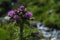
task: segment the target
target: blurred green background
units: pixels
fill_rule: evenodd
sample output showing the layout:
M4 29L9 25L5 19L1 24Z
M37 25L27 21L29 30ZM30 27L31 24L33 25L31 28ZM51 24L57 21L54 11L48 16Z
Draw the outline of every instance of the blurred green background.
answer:
M40 23L40 19L41 21L42 19L45 26L47 23L49 26L47 27L55 27L54 23L55 24L57 25L56 28L57 26L60 30L60 0L17 0L17 2L13 7L13 9L17 9L17 7L21 6L19 5L24 5L28 11L29 9L33 14L34 19L35 17L35 21L39 21ZM3 22L0 26L0 40L18 40L19 38L18 39L19 35L18 37L19 30L19 27L14 25L13 23L8 23L10 24L4 23ZM24 36L26 36L30 34L32 33L30 32L37 32L38 31L37 28L36 28L29 26L25 25L24 30ZM11 0L0 0L0 5L3 1L7 1L11 3ZM51 25L52 23L53 25L54 26ZM30 38L27 39L30 40ZM0 9L2 9L1 7ZM49 23L50 24L48 24L48 23ZM32 39L31 38L31 40L32 40Z

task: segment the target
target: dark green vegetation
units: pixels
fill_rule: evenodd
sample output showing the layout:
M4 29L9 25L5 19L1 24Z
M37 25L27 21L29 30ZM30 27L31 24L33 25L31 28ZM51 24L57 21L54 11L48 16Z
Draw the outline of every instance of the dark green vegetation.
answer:
M33 17L35 17L35 20L38 21L43 20L43 23L47 26L51 28L51 27L55 28L60 29L60 0L18 0L17 4L14 6L13 5L13 9L16 9L19 5L23 4L26 8L26 9L30 10L33 14ZM19 35L18 37L19 30L19 27L14 25L13 23L5 24L7 23L2 23L2 25L0 25L0 40L18 40ZM33 27L27 26L25 24L24 31L24 36L30 35L32 31L33 32L37 32L37 29ZM0 5L2 2L3 1L7 1L11 2L8 0L0 0ZM30 37L27 37L28 40L33 40L28 38ZM0 12L2 9L4 8L0 8ZM2 12L4 12L3 10ZM5 16L5 15L4 14L4 16Z

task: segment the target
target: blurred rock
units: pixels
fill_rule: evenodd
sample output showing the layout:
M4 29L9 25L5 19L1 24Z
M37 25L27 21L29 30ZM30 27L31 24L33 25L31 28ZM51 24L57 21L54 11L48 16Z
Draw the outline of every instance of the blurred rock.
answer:
M10 21L10 17L6 16L5 17L1 17L0 20L1 22L5 23L9 23Z

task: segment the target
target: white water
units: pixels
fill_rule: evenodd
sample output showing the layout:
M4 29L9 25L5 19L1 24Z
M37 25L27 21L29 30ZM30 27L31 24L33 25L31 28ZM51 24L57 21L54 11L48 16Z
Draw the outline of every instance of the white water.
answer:
M41 30L45 39L44 40L60 40L60 30L53 29L53 31L46 32L48 31L46 30L52 30L47 27L43 27L45 26L40 24L42 23L37 23L37 28L39 31L40 32ZM41 26L40 27L40 25L41 25ZM49 39L49 38L50 38L51 39Z
M2 22L6 22L10 21L10 18L12 17L6 16L5 17L1 17L0 20Z

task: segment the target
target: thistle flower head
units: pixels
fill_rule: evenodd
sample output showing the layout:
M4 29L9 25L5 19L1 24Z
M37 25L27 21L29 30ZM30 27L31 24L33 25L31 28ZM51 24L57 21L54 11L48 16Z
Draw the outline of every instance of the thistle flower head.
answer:
M14 15L13 19L14 18L16 20L20 19L19 18L19 16L18 15Z
M13 17L15 13L15 12L16 11L12 10L8 12L8 16L9 16Z
M32 17L32 13L30 12L26 12L25 17L28 18Z
M24 6L19 6L18 10L20 11L24 11L25 7L24 9Z

